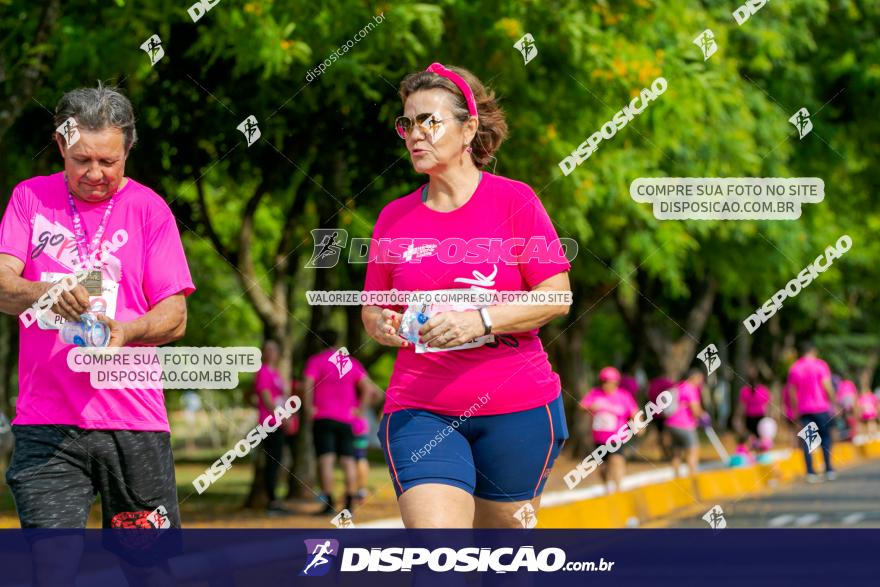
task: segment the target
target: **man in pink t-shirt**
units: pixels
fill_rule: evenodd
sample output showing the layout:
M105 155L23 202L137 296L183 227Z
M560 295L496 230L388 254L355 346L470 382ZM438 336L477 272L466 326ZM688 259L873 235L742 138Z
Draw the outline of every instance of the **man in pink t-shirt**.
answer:
M594 443L598 446L613 441L619 443L621 438L616 434L638 411L638 407L630 392L620 386L621 377L619 371L613 367L604 367L599 374L600 387L591 389L578 404L592 415L591 429ZM610 492L618 490L625 474L625 461L623 451L610 451L600 469L600 473Z
M330 347L309 358L304 369L305 400L312 408L314 446L318 460L319 480L322 492L321 499L325 503L324 514L336 514L332 493L333 485L333 473L337 457L344 473L346 493L345 498L345 509L352 510L358 493L358 486L352 425L363 413L369 400L376 392L376 387L359 361L349 355L346 347L336 348L337 333L329 329L318 332L319 340Z
M697 433L697 422L702 413L701 402L701 390L705 377L701 368L693 368L689 370L687 378L675 387L675 400L670 407L666 420L666 426L671 435L673 456L672 463L675 475L678 476L683 453L689 471L689 475L694 476L698 464L699 448Z
M162 389L98 389L91 386L88 373L72 372L65 361L72 346L61 339L58 328L66 321L77 322L90 308L90 296L103 298L105 312L98 317L109 328L110 347L160 345L180 339L186 331L186 297L194 290L176 223L168 205L151 189L124 175L126 159L137 136L130 101L113 89L101 86L64 93L56 109L55 124L63 131L54 135L64 162L64 172L30 178L15 187L0 226L0 311L20 316L19 392L13 424L17 445L6 478L14 497L21 525L26 528L84 528L96 493L100 493L104 528L180 525L170 433ZM84 268L89 278L61 294L52 305L50 313L28 311L60 279Z
M821 444L826 470L826 478L833 481L836 477L831 461L831 452L832 442L831 431L833 420L830 410L834 402L834 391L831 379L831 372L826 362L818 358L818 351L812 342L806 341L801 344L801 356L790 368L786 385L783 390L783 394L788 397L793 416L800 417L800 424L805 428L801 429L810 439L817 434ZM802 445L809 482L815 482L820 480L814 471L810 448L807 440L803 439Z

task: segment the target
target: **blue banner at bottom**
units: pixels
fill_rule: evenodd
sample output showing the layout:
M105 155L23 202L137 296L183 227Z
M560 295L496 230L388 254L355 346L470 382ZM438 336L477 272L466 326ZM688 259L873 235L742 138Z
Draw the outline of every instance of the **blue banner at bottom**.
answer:
M121 530L0 530L0 586L53 585L217 585L228 586L333 585L432 586L551 585L558 587L581 585L668 585L677 587L708 582L714 585L805 585L824 580L877 582L877 546L880 542L880 530L708 530L378 530L368 529L320 530L155 530L129 529Z

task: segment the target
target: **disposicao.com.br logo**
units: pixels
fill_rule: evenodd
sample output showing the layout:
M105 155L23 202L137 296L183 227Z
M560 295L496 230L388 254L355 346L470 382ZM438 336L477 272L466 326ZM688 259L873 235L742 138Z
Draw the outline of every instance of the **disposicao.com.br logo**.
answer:
M432 549L416 547L401 547L371 548L349 547L343 549L340 565L340 572L411 572L414 566L423 566L434 572L487 572L504 573L522 571L538 572L573 571L610 571L615 563L601 558L599 562L591 561L567 561L564 549L554 547L546 548L536 551L534 546L523 546L518 548L504 547L497 548L477 547L454 548L444 547ZM339 544L337 540L327 539L305 540L308 559L300 576L317 576L326 574L339 554Z

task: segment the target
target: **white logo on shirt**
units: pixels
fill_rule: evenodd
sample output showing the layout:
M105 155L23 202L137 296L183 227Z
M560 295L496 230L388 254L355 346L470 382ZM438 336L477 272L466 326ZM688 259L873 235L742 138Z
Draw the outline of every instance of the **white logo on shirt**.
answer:
M495 285L495 278L498 272L498 269L497 265L493 264L493 270L491 274L487 276L476 270L472 270L473 279L464 277L455 278L454 282L459 283L463 283L471 285L471 289L485 290L490 288Z
M38 212L33 219L33 229L31 237L32 250L30 256L34 260L44 255L73 272L79 269L80 261L73 233L57 221L51 221ZM105 239L101 245L99 251L95 256L95 261L99 261L105 277L114 282L120 282L122 277L121 262L113 253L128 241L128 236L125 230L119 229L109 239Z

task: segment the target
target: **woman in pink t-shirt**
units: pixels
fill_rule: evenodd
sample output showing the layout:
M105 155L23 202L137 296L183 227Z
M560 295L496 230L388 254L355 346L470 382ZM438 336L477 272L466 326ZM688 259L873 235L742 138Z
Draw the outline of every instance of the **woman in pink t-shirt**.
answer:
M757 383L757 373L755 369L750 369L749 384L741 387L739 395L739 404L736 408L740 424L750 434L749 443L753 445L759 437L758 424L767 415L767 409L771 399L769 388L762 384Z
M285 440L285 424L278 425L272 412L284 403L286 396L282 378L278 370L281 357L278 344L273 340L266 340L262 350L262 364L255 377L252 399L258 410L258 422L278 427L267 435L259 446L266 456L263 480L269 500L266 513L271 516L290 514L289 510L278 500L276 491L279 467L282 459Z
M596 446L608 443L627 422L631 418L638 412L638 407L630 392L620 386L621 377L619 371L613 367L605 367L599 373L600 387L594 388L582 398L579 406L589 412L592 417L591 425L593 441ZM615 452L609 452L599 469L603 480L610 493L619 489L625 473L625 460L623 450Z
M856 411L856 404L858 400L858 390L856 385L852 380L846 379L842 379L837 386L836 402L845 426L841 436L842 440L851 440L856 433L856 429L858 425L858 417Z
M861 421L864 433L874 434L876 430L876 423L878 415L878 405L880 405L876 395L868 388L864 388L862 392L858 397L856 408L859 420Z
M675 476L680 474L680 466L683 456L691 477L695 474L699 458L699 446L697 432L698 421L702 414L701 401L701 391L705 378L701 369L696 367L690 369L686 379L680 382L674 390L675 400L668 410L666 421L666 425L670 433L672 444L672 464Z
M568 434L561 401L559 377L552 370L537 331L550 320L567 314L569 301L563 297L544 305L434 306L413 303L404 321L405 307L376 299L363 307L362 318L368 334L380 344L399 348L378 432L406 527L533 527L543 485ZM375 224L364 291L375 292L392 290L429 292L440 297L436 290L563 292L569 295L568 264L555 230L539 198L528 185L483 171L507 134L506 121L493 96L473 74L461 68L432 64L427 70L406 76L399 89L405 113L394 123L399 136L404 139L415 171L428 175L428 183L385 206Z

